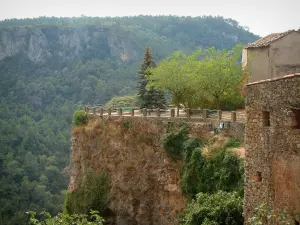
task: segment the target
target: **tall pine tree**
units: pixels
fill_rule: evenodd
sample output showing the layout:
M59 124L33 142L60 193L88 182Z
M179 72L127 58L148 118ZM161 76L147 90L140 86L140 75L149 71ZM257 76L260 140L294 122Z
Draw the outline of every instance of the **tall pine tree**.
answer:
M150 75L150 71L148 69L156 67L156 64L153 57L149 46L147 46L146 49L144 56L143 62L141 63L141 67L138 73L139 75L139 87L138 92L139 104L140 108L165 108L166 106L166 100L164 95L163 92L156 90L153 88L148 88L146 87L148 82L147 76Z

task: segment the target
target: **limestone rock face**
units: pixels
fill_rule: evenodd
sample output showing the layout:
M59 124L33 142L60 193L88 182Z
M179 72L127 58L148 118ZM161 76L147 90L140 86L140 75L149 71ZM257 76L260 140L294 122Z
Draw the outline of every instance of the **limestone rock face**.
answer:
M41 28L23 27L19 28L18 27L11 29L4 29L0 30L0 61L8 57L12 57L21 54L27 57L32 62L41 64L46 63L48 59L65 60L73 60L79 56L89 55L93 51L92 55L106 55L116 57L121 61L126 62L130 62L138 59L137 53L131 40L118 36L115 31L104 28L72 28L50 27Z
M47 38L44 33L43 33L39 30L37 30L30 36L28 50L27 55L29 59L33 62L44 62L46 58L46 56L51 56L51 55L47 48L48 48L48 42Z
M93 167L97 172L105 171L109 174L111 185L110 203L109 207L115 216L111 224L124 225L170 225L177 224L179 213L183 210L186 200L183 196L180 189L180 178L181 162L175 162L169 159L165 151L161 146L163 135L165 131L165 125L160 121L152 121L134 118L136 119L131 120L129 129L124 126L124 119L116 120L98 120L91 122L86 127L73 131L71 162L72 171L69 191L76 191L76 183L80 177L88 167Z

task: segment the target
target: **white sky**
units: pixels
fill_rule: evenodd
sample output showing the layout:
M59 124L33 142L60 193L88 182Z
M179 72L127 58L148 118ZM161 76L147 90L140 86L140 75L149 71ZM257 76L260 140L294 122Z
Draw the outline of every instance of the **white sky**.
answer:
M300 0L215 0L0 0L0 20L8 18L23 18L43 16L66 16L68 17L84 15L89 16L125 16L145 14L150 15L167 15L192 16L211 15L215 16L219 15L227 18L231 18L238 21L241 25L249 27L251 32L263 36L275 32L282 32L291 29L300 29Z

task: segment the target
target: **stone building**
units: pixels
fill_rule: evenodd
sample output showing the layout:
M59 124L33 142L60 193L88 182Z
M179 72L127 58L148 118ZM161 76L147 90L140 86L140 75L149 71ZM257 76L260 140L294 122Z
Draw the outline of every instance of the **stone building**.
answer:
M243 62L243 66L247 68L250 74L249 82L253 82L277 77L283 76L287 74L300 73L300 31L291 30L283 33L274 33L267 36L245 46L243 50L242 60Z
M250 83L246 87L247 94L246 103L246 127L245 132L246 136L245 145L246 149L245 162L245 193L244 210L245 222L248 218L253 216L255 208L264 203L270 208L281 212L286 211L300 214L300 73ZM300 221L295 220L294 223L298 225Z

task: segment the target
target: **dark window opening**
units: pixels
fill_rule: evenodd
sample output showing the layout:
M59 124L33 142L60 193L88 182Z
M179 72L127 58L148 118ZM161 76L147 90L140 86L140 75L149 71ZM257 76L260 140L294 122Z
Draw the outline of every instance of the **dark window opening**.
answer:
M292 109L292 128L295 129L300 129L300 109Z
M270 126L270 112L268 111L263 111L263 126Z
M258 171L257 171L255 175L254 181L255 180L257 182L261 182L262 180L262 173Z

